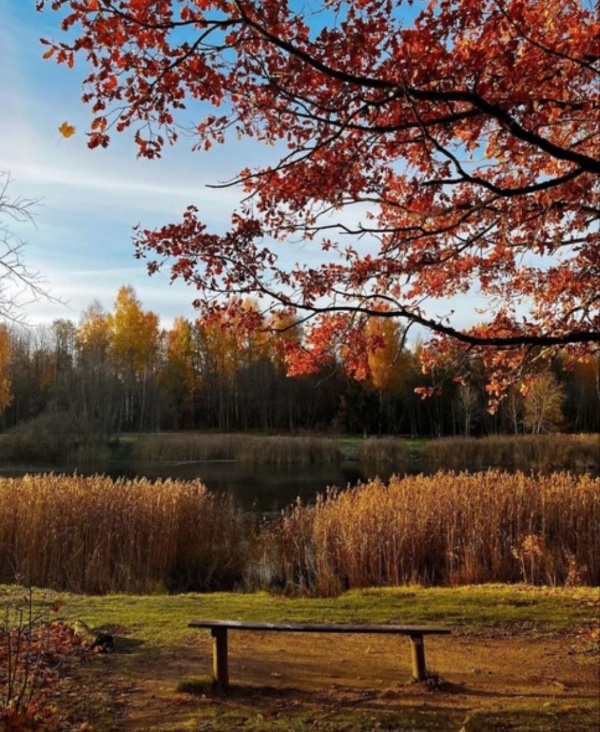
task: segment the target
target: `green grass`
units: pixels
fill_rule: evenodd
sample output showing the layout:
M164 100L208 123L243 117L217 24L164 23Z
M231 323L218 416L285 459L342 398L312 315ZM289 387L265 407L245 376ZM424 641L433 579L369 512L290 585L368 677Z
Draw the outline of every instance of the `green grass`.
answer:
M452 588L387 588L351 591L336 598L291 598L260 593L244 594L220 593L146 596L124 595L90 596L64 594L65 604L60 614L63 620L82 620L91 627L122 625L128 628L132 636L143 638L144 642L141 652L153 652L184 641L198 633L187 628L189 619L226 619L283 622L323 622L428 624L442 624L459 633L486 634L515 632L536 635L568 633L590 619L589 604L599 596L597 588L556 589L525 586L484 585Z

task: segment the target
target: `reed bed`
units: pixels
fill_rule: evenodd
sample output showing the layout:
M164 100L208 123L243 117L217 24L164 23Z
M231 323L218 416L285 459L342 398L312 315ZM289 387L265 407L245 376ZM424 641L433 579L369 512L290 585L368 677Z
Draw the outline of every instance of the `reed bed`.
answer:
M295 505L284 514L281 524L271 531L270 543L275 583L288 590L318 595L334 595L346 589L414 583L429 585L451 585L493 582L517 582L600 585L600 479L563 473L537 477L491 470L480 474L451 473L391 479L389 486L377 480L346 491L331 491L319 498L315 506Z
M211 493L198 481L112 480L102 476L89 477L49 475L0 480L0 583L14 581L15 577L28 584L85 593L191 591L260 587L316 595L334 595L346 589L410 584L445 585L519 581L557 585L600 584L600 478L564 473L537 476L491 470L477 474L441 472L433 476L393 477L387 485L378 480L343 491L330 490L313 505L296 504L258 530L255 520L238 511L230 497Z
M250 437L242 443L240 460L255 463L284 465L297 463L310 464L338 464L341 460L341 453L338 441L331 438L309 437L311 436L297 437L272 436L274 437Z
M358 458L360 462L383 463L388 463L397 464L408 461L410 457L409 451L404 440L398 438L388 437L382 438L369 438L362 441L359 446L358 453Z
M448 469L468 466L475 468L497 467L501 468L540 469L544 470L555 469L580 470L600 467L600 436L596 434L571 435L567 434L553 434L549 435L534 435L492 436L480 438L443 438L427 442L423 452L423 458Z
M78 476L44 475L0 480L0 582L12 582L17 575L27 584L89 593L203 590L231 588L242 579L247 548L242 517L229 497L212 494L198 481L185 482L166 480L153 483L146 480L114 480L101 476L83 478Z
M231 434L208 434L181 433L177 434L161 434L145 436L138 439L132 444L132 456L139 460L177 461L212 460L235 460L239 454L241 435Z
M261 436L238 434L179 434L175 435L154 435L141 438L133 444L133 457L139 460L180 461L209 460L236 460L262 464L325 463L335 464L341 461L341 453L337 440L330 438L309 437Z

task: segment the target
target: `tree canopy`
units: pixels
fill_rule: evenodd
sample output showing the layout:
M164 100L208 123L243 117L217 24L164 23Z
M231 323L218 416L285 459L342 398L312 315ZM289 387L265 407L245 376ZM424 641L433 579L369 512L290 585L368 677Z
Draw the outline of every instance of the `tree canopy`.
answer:
M193 137L193 148L199 152L236 137L250 137L270 147L269 163L241 170L228 185L241 185L246 196L231 216L231 228L225 234L208 231L201 200L184 212L181 220L154 230L139 228L135 236L138 256L148 257L150 272L169 262L173 278L182 278L198 288L198 305L206 312L237 307L235 322L253 327L252 313L241 306L247 296L264 298L265 306L304 322L308 336L297 349L289 338L288 364L292 370L310 370L341 344L355 354L357 374L368 368L369 339L363 324L370 317L398 317L425 327L434 335L425 360L478 350L491 370L490 394L500 394L530 355L564 350L580 356L600 343L600 284L599 211L598 23L591 2L572 0L147 0L39 0L37 6L62 11L63 40L45 40L46 56L71 66L80 55L89 68L82 97L95 113L89 132L89 147L107 147L113 134L132 128L140 156L159 157L165 145ZM465 313L452 313L446 299L474 292L485 298L486 311L472 314L472 325L463 328ZM292 263L300 241L312 255L303 262ZM191 111L198 116L192 128L183 129Z

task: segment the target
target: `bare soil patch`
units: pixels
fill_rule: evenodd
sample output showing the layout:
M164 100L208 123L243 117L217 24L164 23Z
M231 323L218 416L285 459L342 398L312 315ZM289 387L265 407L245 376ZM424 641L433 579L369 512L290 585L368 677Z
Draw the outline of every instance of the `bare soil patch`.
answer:
M159 731L239 729L272 729L288 715L302 713L302 729L356 729L352 727L321 726L319 720L345 709L374 715L371 729L381 728L386 715L416 712L449 713L454 732L471 732L469 719L499 713L529 714L599 709L600 657L589 636L521 637L517 634L481 636L459 635L426 638L427 664L437 683L410 684L410 646L407 638L333 635L230 633L230 672L232 688L226 696L209 692L193 694L177 691L181 681L209 675L211 666L211 641L207 633L196 632L186 644L152 658L119 652L119 638L115 654L97 657L85 672L85 687L91 686L97 704L111 705L114 730ZM228 728L220 718L230 712L241 714L240 721ZM87 720L81 730L106 730L106 716L102 728ZM563 723L551 729L572 729ZM517 729L498 726L493 729Z

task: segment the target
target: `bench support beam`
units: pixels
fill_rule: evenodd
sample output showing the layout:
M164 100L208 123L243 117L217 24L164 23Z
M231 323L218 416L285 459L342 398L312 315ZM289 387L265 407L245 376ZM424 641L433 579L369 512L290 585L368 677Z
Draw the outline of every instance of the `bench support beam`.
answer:
M363 625L334 623L326 624L302 623L269 623L253 621L213 620L193 620L188 623L188 627L210 630L213 642L213 681L216 688L226 690L229 683L228 652L228 630L271 632L340 633L381 634L400 634L409 636L411 644L412 674L414 680L421 682L426 680L428 676L425 659L424 636L429 634L446 635L451 633L450 629L438 627L409 625Z
M229 683L228 652L227 628L212 628L211 633L213 641L213 682L217 688L225 692Z
M411 646L412 668L413 678L417 681L424 681L427 677L427 673L425 659L424 639L422 634L414 634L410 636Z

